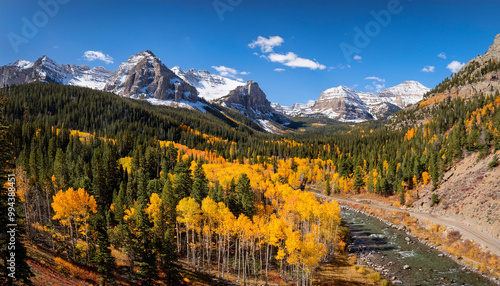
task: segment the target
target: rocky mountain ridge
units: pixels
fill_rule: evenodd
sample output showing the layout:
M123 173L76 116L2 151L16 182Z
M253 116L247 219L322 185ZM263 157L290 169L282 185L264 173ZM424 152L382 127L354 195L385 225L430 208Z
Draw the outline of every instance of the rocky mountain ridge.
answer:
M179 77L169 69L150 51L144 51L130 57L126 62L122 63L112 76L110 77L103 90L117 94L121 96L137 98L152 98L160 100L172 100L176 102L183 100L195 103L198 101L198 91L192 86Z
M59 65L45 55L34 62L19 60L13 63L0 68L0 86L16 84L20 84L38 81L68 85L80 86L102 90L111 76L111 72L102 67L96 67L91 69L85 65Z
M237 87L230 91L228 95L214 101L216 103L236 110L250 118L256 120L263 128L267 130L271 129L274 130L275 125L271 126L269 122L283 123L288 122L288 119L284 116L280 114L273 108L268 100L266 94L261 89L257 83L250 80L243 85Z
M86 87L114 93L124 97L147 100L153 104L157 104L198 109L204 112L209 100L236 110L263 125L268 125L267 122L283 123L290 122L286 117L328 118L343 122L361 122L387 116L408 105L417 102L428 89L417 82L409 81L375 94L356 91L344 86L328 89L321 93L318 100L302 104L295 104L290 107L270 103L256 82L250 81L245 83L217 75L205 70L190 69L184 72L178 65L169 70L151 51L147 50L132 56L120 65L114 73L102 67L89 68L85 65L59 65L45 55L34 62L20 60L0 68L0 86L38 81ZM201 97L207 101L200 101Z

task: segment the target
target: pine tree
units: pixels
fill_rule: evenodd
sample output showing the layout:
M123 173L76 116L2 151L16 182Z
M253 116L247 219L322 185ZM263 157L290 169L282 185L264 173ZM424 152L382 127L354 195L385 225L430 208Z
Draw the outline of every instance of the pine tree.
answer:
M177 164L174 171L176 175L174 184L175 188L175 192L178 200L180 201L183 198L188 197L191 193L192 185L191 172L186 163L182 162L177 163Z
M250 180L247 175L243 172L238 180L236 187L236 195L238 200L238 204L242 209L238 212L244 214L251 219L255 213L254 196L250 186Z
M59 189L66 189L68 186L69 180L69 176L67 168L66 160L65 155L62 149L58 148L56 152L55 158L54 161L54 173L57 179L57 185Z
M216 202L222 202L224 198L223 190L222 189L218 180L215 183L214 187L210 188L208 195L211 198Z
M360 166L356 166L354 170L354 180L353 187L358 193L360 190L364 185L363 177L362 174L362 170Z
M172 286L179 285L182 278L181 274L180 276L179 266L175 264L178 258L176 250L176 246L173 233L172 228L168 228L164 235L164 246L163 253L161 253L161 257L163 261L162 267L161 267L166 276L163 280L167 285Z
M114 218L117 224L121 223L123 221L124 211L126 207L126 186L124 182L121 182L118 194L113 198L113 204L114 208L113 212Z
M439 153L437 152L433 152L431 156L431 160L430 169L432 179L434 188L437 188L439 184L440 180L440 166Z
M176 207L178 203L180 200L177 196L175 192L171 182L169 178L167 176L167 179L165 183L163 188L161 197L162 201L162 205L164 209L162 214L165 214L166 218L167 225L169 225L169 227L174 227L176 220Z
M137 223L137 227L138 235L135 247L135 253L137 254L137 258L134 260L134 264L139 268L136 273L144 285L154 285L154 280L157 276L156 271L156 256L154 250L154 245L153 240L151 234L151 230L152 226L148 219L147 215L145 212L142 204L138 205Z
M104 210L108 210L110 205L111 205L113 192L108 190L108 185L106 184L107 178L104 159L103 158L103 154L101 149L95 152L93 160L93 190L92 194L93 194L100 209Z
M114 279L112 273L114 272L115 264L115 260L111 253L111 246L108 235L106 222L100 213L97 213L94 218L95 230L96 234L96 246L97 250L92 259L92 263L97 264L97 271L101 274L100 285L109 285L114 283Z
M193 182L192 186L191 197L195 198L195 199L199 204L208 194L208 180L205 175L202 164L203 163L199 162L195 170L193 178Z
M331 194L331 188L330 179L330 175L326 175L325 178L325 195L330 196Z

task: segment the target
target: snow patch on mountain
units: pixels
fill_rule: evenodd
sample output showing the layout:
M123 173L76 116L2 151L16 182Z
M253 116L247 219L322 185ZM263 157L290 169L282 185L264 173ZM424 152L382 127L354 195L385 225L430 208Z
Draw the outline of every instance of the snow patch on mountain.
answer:
M191 102L182 100L180 102L176 102L171 100L161 100L154 98L148 98L147 100L150 104L155 105L169 106L171 107L178 108L176 107L184 108L192 110L198 110L204 112L202 113L206 113L206 108L210 107L208 105L204 103L199 101L194 103L195 102Z
M85 65L78 66L76 65L59 65L47 56L43 56L33 63L25 60L19 60L6 66L12 68L17 68L18 72L11 75L14 79L6 79L15 82L19 81L19 77L23 76L23 83L38 81L85 87L102 90L112 74L113 73L102 67L96 67L91 69Z
M379 98L388 98L390 103L392 103L402 108L412 105L422 100L424 94L431 90L420 83L416 81L404 81L404 82L395 86L386 89L377 94Z
M230 91L234 90L237 87L245 84L245 83L220 76L209 72L205 70L200 70L190 69L184 72L180 67L176 66L170 69L179 77L193 86L197 89L199 94L198 96L203 98L208 101L212 101L228 95Z
M16 62L9 64L8 65L8 66L17 67L23 70L24 69L32 68L34 63L24 60L17 60Z

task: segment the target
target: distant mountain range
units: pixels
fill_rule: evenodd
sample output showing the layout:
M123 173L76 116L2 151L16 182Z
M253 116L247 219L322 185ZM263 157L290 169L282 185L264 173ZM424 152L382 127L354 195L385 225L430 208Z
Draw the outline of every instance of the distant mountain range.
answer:
M340 86L328 89L322 92L316 101L310 101L305 104L295 104L290 107L286 106L282 106L276 103L271 104L277 111L292 117L328 118L343 122L360 122L385 117L407 106L415 103L421 100L423 95L430 90L418 82L414 81L406 81L398 85L384 90L377 94L357 91L351 89L345 86Z
M0 68L0 86L28 83L37 81L85 87L114 93L124 97L147 100L153 104L158 104L202 110L213 103L237 110L255 121L268 131L276 131L280 124L290 122L286 117L328 118L343 122L360 122L385 117L407 106L418 102L429 89L415 81L407 81L376 94L356 91L344 86L327 89L319 95L318 100L289 107L275 103L271 104L257 83L252 81L245 83L213 74L208 71L191 69L184 71L178 66L169 69L150 51L144 51L132 56L114 72L109 71L102 67L89 68L85 65L59 65L45 55L34 62L20 60Z

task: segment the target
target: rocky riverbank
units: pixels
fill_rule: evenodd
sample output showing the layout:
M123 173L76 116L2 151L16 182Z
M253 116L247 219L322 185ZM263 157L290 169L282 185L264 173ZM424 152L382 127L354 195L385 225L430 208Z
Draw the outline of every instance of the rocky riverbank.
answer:
M352 244L348 246L349 250L357 253L359 257L365 261L368 266L381 273L385 277L389 279L395 284L403 284L403 281L407 281L417 273L409 275L411 271L424 272L420 276L425 277L428 272L436 271L433 268L419 267L413 270L411 265L398 263L388 260L387 254L382 251L378 250L374 247L366 246L366 238L360 237L355 237ZM343 210L361 214L370 218L375 219L383 223L388 227L396 230L402 232L401 235L404 236L404 242L400 243L401 247L398 251L404 259L404 255L412 255L412 250L417 242L435 251L435 260L446 257L458 264L461 268L452 271L462 271L471 272L486 279L492 283L500 285L500 280L485 275L474 269L470 269L459 260L452 256L425 240L417 237L407 230L405 226L392 223L392 222L375 215L356 208L352 206L344 205L340 205ZM452 284L456 282L453 278L444 277L440 277L439 281L433 281L442 284Z

